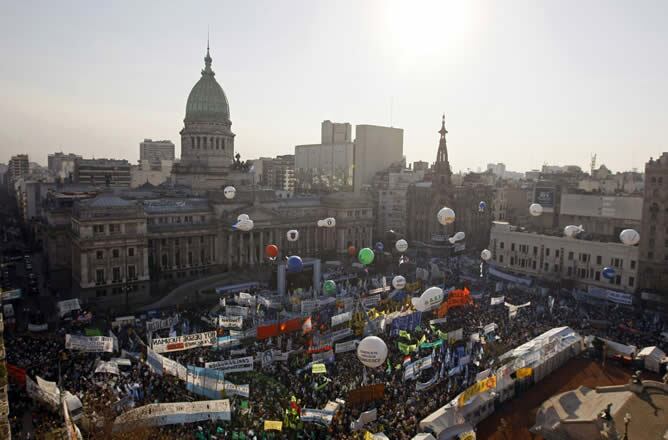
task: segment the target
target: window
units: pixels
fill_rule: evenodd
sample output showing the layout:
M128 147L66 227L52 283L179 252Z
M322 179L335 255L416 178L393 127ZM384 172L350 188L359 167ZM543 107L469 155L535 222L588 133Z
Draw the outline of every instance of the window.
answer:
M188 265L192 266L193 262L193 256L192 252L188 252Z
M614 280L614 282L616 285L620 285L621 283L621 276L619 275L617 275Z
M555 257L558 258L559 258L560 252L561 251L557 250L555 252Z
M628 281L628 285L629 287L633 287L635 282L635 278L633 277L629 277Z
M161 244L162 246L166 246L166 239L161 239Z
M129 247L127 250L128 257L133 257L135 254L135 249L133 247Z
M97 260L101 260L104 259L104 252L103 250L100 250L96 251L96 258Z
M180 267L181 265L180 251L177 250L175 253L175 264Z
M647 254L647 258L649 259L653 259L654 257L654 255L652 251L649 251Z
M200 244L204 244L204 236L200 236Z
M192 244L192 237L188 237L187 240L187 244L190 245Z
M545 250L545 255L549 257L550 255L550 250L551 249L547 248Z
M549 271L549 265L548 263L544 263L544 270L545 272Z
M200 252L200 263L203 264L204 264L205 260L204 261L205 253L203 249Z
M132 280L136 279L136 269L134 265L130 265L127 267L128 279Z
M93 230L94 234L104 234L105 230L105 226L103 225L93 225Z
M503 255L500 255L499 258L499 262L502 263L503 263L504 258Z
M179 240L180 239L176 238L174 240L174 245L177 246L179 245Z
M114 249L113 248L112 253L113 258L119 258L120 254L120 250L118 249Z
M119 224L110 224L109 227L109 233L112 234L120 234L121 230L121 225Z
M500 242L500 249L504 249L504 242Z
M572 275L572 267L568 267L567 271L567 275L570 276Z
M538 251L538 247L534 246L533 249L533 255L537 255Z
M574 254L573 252L569 252L568 256L568 260L571 261L573 260Z
M630 268L633 269L637 268L636 267L636 262L635 260L631 260L630 264Z
M598 255L596 259L596 263L597 265L601 265L602 263L602 256Z
M560 266L559 265L555 265L554 267L554 271L557 272L561 271L560 270Z
M167 254L163 254L161 258L162 267L165 268L168 266L168 259Z
M595 281L600 281L601 275L600 271L596 271L595 274Z
M121 274L120 267L114 267L112 270L112 278L113 282L120 282L121 280Z
M105 278L104 269L96 269L96 283L103 283L105 282Z
M515 243L511 243L511 251L515 251Z
M206 217L205 215L201 215L200 218L200 222L203 223L206 221Z

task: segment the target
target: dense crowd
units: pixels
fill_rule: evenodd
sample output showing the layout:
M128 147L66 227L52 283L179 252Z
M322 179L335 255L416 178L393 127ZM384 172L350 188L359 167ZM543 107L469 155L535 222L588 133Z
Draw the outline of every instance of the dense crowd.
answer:
M389 349L387 365L376 369L365 368L357 359L355 351L336 354L335 362L327 364L327 375L314 375L308 367L311 358L308 349L321 332L326 332L332 315L341 311L336 309L313 312L313 332L296 332L262 340L250 339L242 341L247 355L257 356L269 349L291 352L287 362L275 362L265 366L256 365L253 372L231 373L224 378L238 384L250 384L250 398L231 396L232 417L230 422L208 422L152 428L143 433L145 438L250 439L281 438L362 439L365 431L385 433L391 439L411 439L418 431L419 421L448 402L474 382L477 373L493 366L497 355L515 347L554 327L569 326L583 335L596 335L639 347L658 345L665 350L665 343L659 337L664 324L660 319L628 307L581 303L564 291L552 291L547 295L538 295L534 290L507 285L494 294L495 284L490 281L471 288L476 293L482 292L471 305L449 309L444 323L429 325L434 313L425 313L419 327L410 332L410 340L385 330L381 335ZM83 329L72 325L64 326L52 335L6 334L7 362L24 369L30 378L40 377L57 383L61 390L67 390L82 401L84 417L109 428L115 416L131 408L153 403L196 401L204 398L187 391L184 382L170 375L155 375L145 361L148 338L195 333L213 329L211 323L203 317L224 313L220 305L199 307L180 308L178 325L147 335L144 321L111 329L111 320L98 318L94 324L106 336L113 329L120 348L116 353L84 353L65 350L64 333L81 333ZM417 390L416 380L403 380L407 353L399 351L399 342L434 341L439 333L463 328L463 340L457 344L473 359L462 371L438 376L438 381L425 389ZM43 438L45 433L62 424L62 417L41 403L35 403L19 385L10 388L12 430L16 438ZM328 402L347 398L349 392L361 386L385 383L384 399L357 405L343 405L329 426L300 422L289 424L288 409L323 408ZM163 354L182 365L203 367L205 363L230 358L228 350L199 347L193 349ZM358 296L382 285L380 277L366 277L339 283L339 295ZM121 368L120 374L95 373L98 361L121 357L131 360L130 366ZM418 374L417 381L425 382L444 367L446 347L442 347L431 368ZM505 295L505 301L514 304L531 303L511 319L506 306L490 304L490 296ZM376 408L378 418L354 433L350 426L362 412ZM492 340L471 340L470 336L492 322L498 324ZM461 285L457 265L451 265L445 272L445 285ZM376 309L407 310L409 302L383 301ZM283 432L262 430L264 420L286 421ZM411 361L433 355L436 349L419 347L409 355ZM274 312L255 313L256 320L277 318ZM289 294L308 296L308 290ZM172 316L176 311L168 310L162 316Z

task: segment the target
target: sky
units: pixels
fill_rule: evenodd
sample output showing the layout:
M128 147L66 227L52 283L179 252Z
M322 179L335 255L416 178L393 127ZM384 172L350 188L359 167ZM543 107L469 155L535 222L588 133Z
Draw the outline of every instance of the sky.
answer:
M183 1L35 1L5 2L0 19L0 163L17 153L29 153L31 160L44 164L49 152L64 151L91 157L125 158L136 163L143 138L171 139L179 149L187 96L200 76L209 31L213 69L229 100L236 150L245 159L294 153L294 145L319 143L322 120L403 127L406 160L435 161L441 116L445 112L450 161L454 171L485 168L487 163L504 162L509 170L521 171L538 168L543 164L588 166L592 154L614 171L644 168L645 161L668 150L665 128L668 124L668 2L662 0L629 2L621 0L499 1L454 0L410 1L377 0Z

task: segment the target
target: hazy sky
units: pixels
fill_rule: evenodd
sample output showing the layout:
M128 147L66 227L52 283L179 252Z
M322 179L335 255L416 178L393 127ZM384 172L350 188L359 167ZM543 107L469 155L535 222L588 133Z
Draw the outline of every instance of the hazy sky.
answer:
M489 162L505 162L512 171L536 168L544 163L588 165L590 153L597 152L600 162L615 170L643 167L644 161L667 150L668 104L668 1L559 0L551 1L351 1L116 1L28 1L4 2L0 22L0 161L6 162L13 153L29 152L31 159L45 164L47 153L60 150L90 156L138 159L138 144L143 138L172 139L180 151L180 133L188 93L200 76L209 26L213 67L229 99L237 150L245 158L293 153L295 144L318 143L322 119L359 124L393 125L405 129L404 150L408 160L435 160L441 114L445 111L451 165L456 170L475 169Z

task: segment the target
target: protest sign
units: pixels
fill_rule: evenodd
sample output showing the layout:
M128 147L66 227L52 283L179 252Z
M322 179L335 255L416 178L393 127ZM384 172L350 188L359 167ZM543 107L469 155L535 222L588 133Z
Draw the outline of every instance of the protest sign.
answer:
M67 349L88 352L113 352L113 340L111 337L99 336L83 336L66 334L65 345L66 350Z
M161 338L153 339L152 343L152 347L155 352L160 353L179 351L191 349L197 347L214 345L217 341L215 331L206 332L165 338Z

